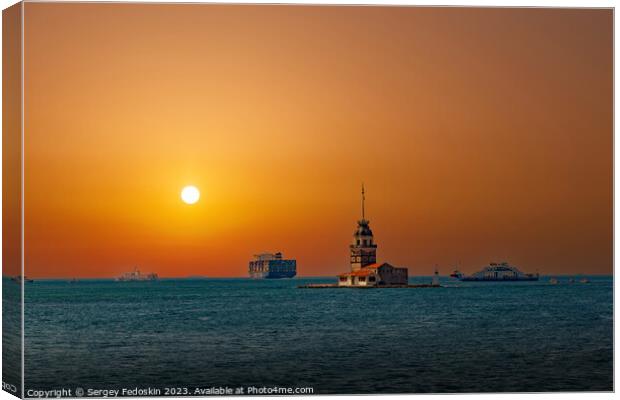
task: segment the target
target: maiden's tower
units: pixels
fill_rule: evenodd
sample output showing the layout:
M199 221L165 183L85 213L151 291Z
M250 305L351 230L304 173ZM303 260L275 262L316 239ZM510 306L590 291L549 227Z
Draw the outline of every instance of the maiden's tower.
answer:
M353 241L350 247L350 272L341 273L338 277L338 286L358 287L405 286L408 284L408 269L395 267L386 262L382 263L377 263L376 259L377 245L374 241L374 235L369 225L369 221L365 218L365 192L363 184L362 187L362 201L361 205L362 217L358 222L353 237Z

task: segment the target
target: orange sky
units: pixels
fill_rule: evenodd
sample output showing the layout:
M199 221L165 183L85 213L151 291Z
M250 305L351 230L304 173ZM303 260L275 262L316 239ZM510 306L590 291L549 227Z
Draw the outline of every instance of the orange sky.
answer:
M348 269L348 248L359 214L359 189L363 180L367 189L367 213L378 244L378 260L409 268L412 275L430 274L436 262L446 275L458 261L465 272L473 272L490 261L508 261L527 271L546 273L612 273L612 10L339 7L27 3L25 7L25 274L35 277L109 277L139 265L144 272L157 272L162 276L245 276L249 259L258 251L279 251L298 260L299 275L333 275ZM192 207L181 202L178 194L186 183L200 187L202 200Z

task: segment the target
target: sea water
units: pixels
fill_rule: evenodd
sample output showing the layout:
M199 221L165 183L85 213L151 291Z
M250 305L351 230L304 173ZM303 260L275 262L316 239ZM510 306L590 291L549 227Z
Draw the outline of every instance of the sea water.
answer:
M116 282L109 280L83 280L76 283L60 280L39 280L25 285L25 388L35 390L74 388L109 390L144 388L279 387L311 387L315 393L387 393L529 391L612 391L613 334L613 280L611 276L589 276L590 283L568 283L568 277L561 277L559 285L551 285L544 276L539 282L462 282L442 276L443 288L389 289L297 289L300 284L334 282L334 278L271 280L227 279L164 279L152 282ZM430 277L411 278L411 283L429 283Z

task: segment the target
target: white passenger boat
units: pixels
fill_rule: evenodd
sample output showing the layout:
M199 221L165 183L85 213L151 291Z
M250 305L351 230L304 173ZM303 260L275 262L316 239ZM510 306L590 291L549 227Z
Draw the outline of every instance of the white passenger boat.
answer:
M510 266L507 262L501 263L491 263L480 271L470 275L464 275L460 273L454 273L460 281L538 281L539 277L538 273L534 274L530 273L524 273L514 266Z

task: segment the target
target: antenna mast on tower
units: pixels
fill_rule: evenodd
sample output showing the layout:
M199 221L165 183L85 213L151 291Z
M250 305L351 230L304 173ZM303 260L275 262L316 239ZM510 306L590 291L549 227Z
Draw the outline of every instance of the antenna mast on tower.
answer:
M362 192L361 190L362 198L362 220L365 220L365 194L364 185L362 182Z

